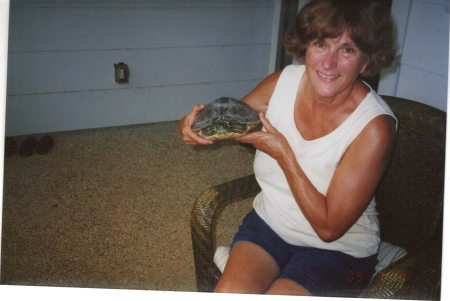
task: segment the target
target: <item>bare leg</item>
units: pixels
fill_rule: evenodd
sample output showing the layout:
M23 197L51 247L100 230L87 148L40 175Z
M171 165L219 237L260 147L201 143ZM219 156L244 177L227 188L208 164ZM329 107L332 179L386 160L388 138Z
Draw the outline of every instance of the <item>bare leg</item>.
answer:
M224 272L215 288L215 292L230 293L235 293L258 294L265 293L269 288L280 272L277 264L273 258L262 248L250 242L238 242L233 247L227 262Z
M297 283L289 279L279 279L275 281L274 281L271 286L269 290L268 289L267 294L274 295L286 295L305 296L309 296L311 295L307 290Z

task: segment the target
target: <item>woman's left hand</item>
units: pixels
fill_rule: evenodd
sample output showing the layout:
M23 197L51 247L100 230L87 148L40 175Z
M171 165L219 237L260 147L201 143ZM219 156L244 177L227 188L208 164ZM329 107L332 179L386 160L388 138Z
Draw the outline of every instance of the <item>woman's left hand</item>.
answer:
M262 152L266 153L272 157L276 160L280 159L287 155L289 151L293 152L292 151L291 147L286 139L276 128L272 126L269 120L265 117L263 113L259 113L260 119L262 124L267 132L261 131L253 132L240 137L234 139L242 143L249 143Z

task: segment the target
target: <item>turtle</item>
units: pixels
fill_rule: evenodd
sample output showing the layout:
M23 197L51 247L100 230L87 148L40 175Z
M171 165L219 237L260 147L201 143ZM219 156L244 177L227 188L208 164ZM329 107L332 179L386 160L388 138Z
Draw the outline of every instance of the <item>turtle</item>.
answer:
M258 112L245 103L240 100L228 97L221 97L207 104L203 110L199 114L195 122L192 127L192 130L200 136L208 140L223 140L242 136L258 125L260 121Z

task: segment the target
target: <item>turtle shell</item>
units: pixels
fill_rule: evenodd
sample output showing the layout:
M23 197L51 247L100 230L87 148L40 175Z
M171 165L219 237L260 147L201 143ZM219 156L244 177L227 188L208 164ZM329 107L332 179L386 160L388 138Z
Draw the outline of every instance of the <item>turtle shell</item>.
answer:
M258 125L260 121L258 112L242 101L233 98L221 97L206 105L204 109L199 114L196 121L192 127L193 131L202 137L208 140L222 140L242 136Z

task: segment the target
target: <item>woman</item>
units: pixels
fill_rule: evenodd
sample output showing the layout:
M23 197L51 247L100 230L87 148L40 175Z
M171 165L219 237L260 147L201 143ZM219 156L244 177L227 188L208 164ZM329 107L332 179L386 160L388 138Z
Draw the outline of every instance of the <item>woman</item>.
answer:
M333 296L354 296L367 285L374 271L379 243L379 225L375 208L374 191L389 161L396 130L395 116L383 100L366 84L359 79L359 75L368 76L373 75L392 63L394 56L391 19L386 14L382 1L334 0L313 0L301 10L285 41L286 50L304 62L304 66L290 66L269 76L241 100L260 112L263 131L254 132L235 139L240 142L253 144L257 149L254 165L255 175L262 189L253 202L254 210L246 216L233 242L228 262L216 288L216 292L283 294ZM188 145L213 143L196 136L190 128L204 106L196 105L191 112L180 120L179 131Z

